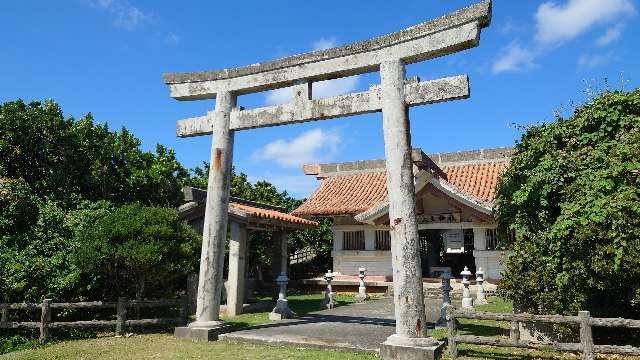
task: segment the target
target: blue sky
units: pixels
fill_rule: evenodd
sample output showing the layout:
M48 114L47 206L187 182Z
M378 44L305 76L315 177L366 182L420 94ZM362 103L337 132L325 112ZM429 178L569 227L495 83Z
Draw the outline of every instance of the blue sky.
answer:
M161 77L164 72L208 70L244 65L316 49L349 43L398 30L474 3L468 0L392 1L242 1L224 2L116 0L76 0L59 1L5 0L0 17L0 33L3 39L0 60L0 101L56 99L67 115L79 117L88 112L114 128L127 127L142 140L144 149L153 149L158 142L175 149L180 160L189 168L208 160L211 136L181 139L175 137L175 121L180 118L203 115L215 105L213 101L179 102L171 99ZM640 31L637 0L581 0L525 1L495 0L492 25L483 31L480 47L406 68L408 77L418 75L424 80L467 73L471 80L471 99L410 109L413 146L432 152L511 146L521 133L510 124L526 124L551 120L555 109L584 100L585 81L602 84L605 77L612 88L620 88L622 71L627 89L640 86ZM302 174L301 164L382 158L384 154L380 113L362 116L239 132L235 140L234 165L253 180L265 179L299 197L310 195L318 181ZM313 93L326 96L363 89L380 80L376 73L319 85ZM287 90L239 97L239 104L248 108L281 102Z

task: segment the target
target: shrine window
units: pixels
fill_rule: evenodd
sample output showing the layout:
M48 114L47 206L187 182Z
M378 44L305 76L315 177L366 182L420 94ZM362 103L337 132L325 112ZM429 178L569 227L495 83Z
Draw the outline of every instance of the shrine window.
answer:
M360 230L361 231L347 231L343 232L343 250L365 250L365 240L364 231Z
M387 230L376 230L375 233L375 250L379 250L386 251L391 250L391 245L390 232Z

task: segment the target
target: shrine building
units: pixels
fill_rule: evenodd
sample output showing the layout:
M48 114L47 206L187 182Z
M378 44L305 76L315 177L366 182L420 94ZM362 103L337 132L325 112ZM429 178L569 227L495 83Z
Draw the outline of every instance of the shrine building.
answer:
M498 281L501 277L504 252L499 249L499 241L492 209L498 178L508 165L513 151L510 147L447 153L439 153L427 155L420 149L413 149L412 156L416 195L416 213L419 225L420 249L423 277L433 277L445 270L450 270L456 277L466 265L473 272L480 267L485 271L485 278ZM321 180L320 186L301 206L294 211L293 215L308 218L330 217L333 221L332 270L345 277L357 275L359 267L366 267L368 276L385 281L392 279L392 266L390 246L387 187L384 159L341 163L304 165L304 173Z

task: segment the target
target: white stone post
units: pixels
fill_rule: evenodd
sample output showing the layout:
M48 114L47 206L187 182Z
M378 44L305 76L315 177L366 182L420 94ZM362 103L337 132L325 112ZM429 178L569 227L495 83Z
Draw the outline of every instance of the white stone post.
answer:
M212 146L210 168L208 182L199 278L196 317L196 321L188 325L192 328L214 329L221 326L219 319L219 312L223 282L224 249L227 233L229 192L234 136L234 131L230 130L230 113L236 102L236 96L228 91L222 91L217 94L216 103L212 124L214 137Z
M288 252L287 248L288 246L287 241L288 241L286 232L281 232L278 240L280 245L281 255L280 264L281 268L280 275L277 277L276 282L279 287L279 293L276 305L269 315L269 320L278 320L294 318L296 314L288 307L288 301L286 297L286 290L289 279L287 275L288 269Z
M228 276L228 281L229 287L227 295L227 316L235 316L243 312L243 308L245 288L245 261L247 241L247 231L245 226L234 221L230 221L229 265Z
M447 322L446 315L447 307L451 305L451 301L450 292L453 288L452 288L450 283L451 275L449 271L443 271L441 274L441 288L443 296L443 299L440 313L440 317L435 325L440 326L447 326Z
M473 228L474 240L474 250L486 250L486 228Z
M325 293L324 298L321 304L321 309L331 309L335 307L336 303L335 301L331 283L334 278L336 274L329 269L323 277L327 283L327 287Z
M333 233L333 251L342 251L343 249L343 231L338 230L334 230Z
M473 309L473 299L470 294L470 288L469 290L471 273L466 265L461 273L463 278L462 282L463 286L462 308L467 309Z
M374 247L376 246L375 241L375 230L367 229L364 230L365 240L365 251L373 251L377 248Z
M356 301L359 302L363 302L370 298L366 291L366 287L364 279L365 279L366 275L366 268L360 266L359 271L359 284L358 293L355 297Z
M484 279L484 272L481 267L476 272L476 278L477 294L475 303L478 305L483 305L488 303L486 299L483 287Z
M437 343L434 339L426 337L426 322L418 232L415 207L415 189L411 151L410 127L407 106L405 102L405 66L401 59L392 59L382 62L380 67L383 127L385 150L390 227L396 327L396 333L392 335L382 344L381 355L383 359L394 359L402 357L403 348L411 347L420 352L433 352L433 348Z

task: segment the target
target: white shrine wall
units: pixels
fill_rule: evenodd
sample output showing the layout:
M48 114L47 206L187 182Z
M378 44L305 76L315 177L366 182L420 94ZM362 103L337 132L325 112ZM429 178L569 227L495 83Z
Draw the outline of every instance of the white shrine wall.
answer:
M332 256L333 266L332 270L342 275L354 276L358 274L358 268L366 267L368 276L383 276L391 280L392 276L391 251L375 250L375 230L388 230L387 226L376 226L365 224L355 225L333 225L333 245ZM476 268L482 267L485 272L485 280L501 280L503 267L502 263L505 257L505 251L497 250L486 250L486 242L485 235L487 229L496 228L491 224L479 224L467 222L463 223L427 223L418 225L419 230L434 229L440 230L449 229L474 229L474 249L473 254ZM365 250L344 250L343 245L344 232L352 231L363 231L365 236Z

